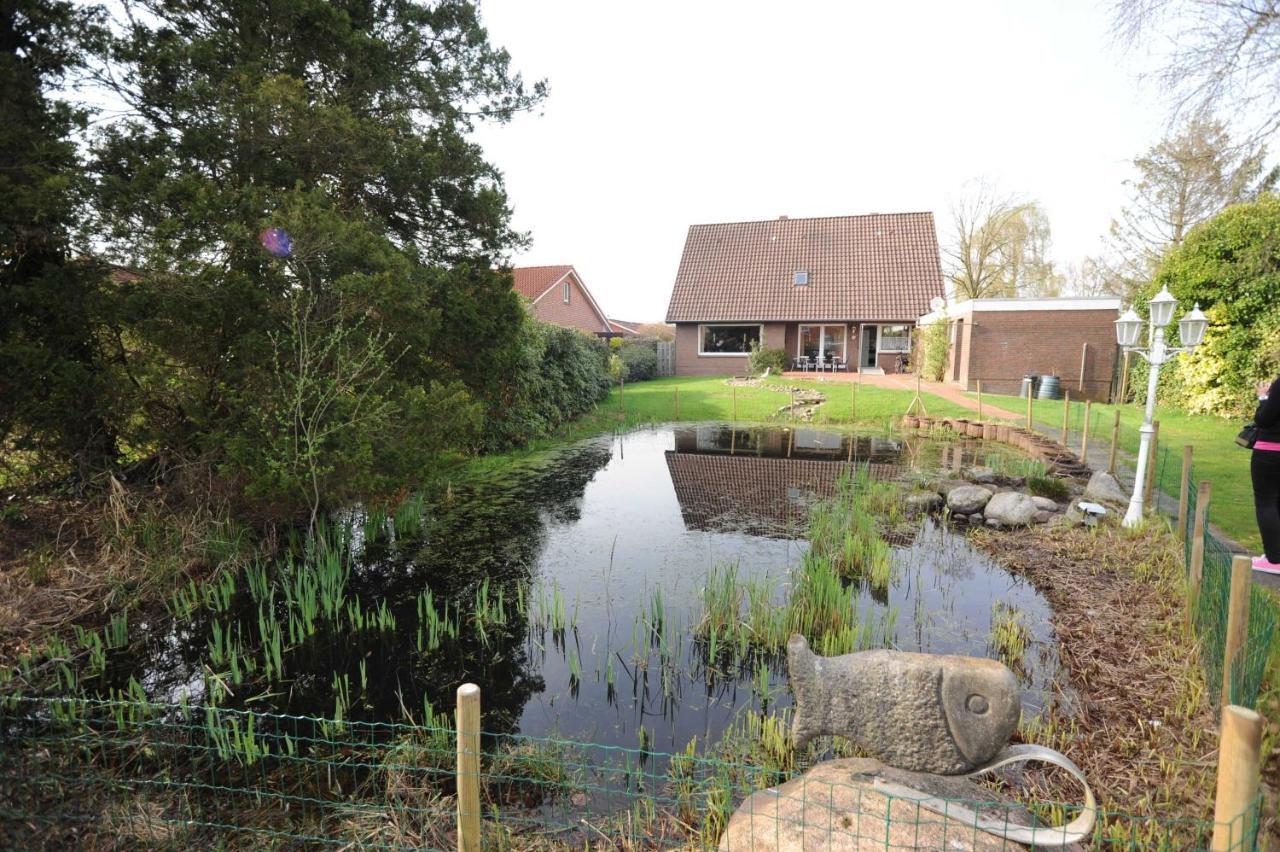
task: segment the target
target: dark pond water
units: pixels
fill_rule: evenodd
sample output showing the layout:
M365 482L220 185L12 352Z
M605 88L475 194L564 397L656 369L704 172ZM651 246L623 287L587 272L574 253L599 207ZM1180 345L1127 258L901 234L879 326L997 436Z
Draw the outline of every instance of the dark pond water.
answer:
M394 630L325 629L284 650L284 678L246 678L222 704L320 717L334 713L337 677L351 694L347 718L398 721L428 700L438 709L451 709L455 687L470 680L482 686L487 730L637 747L643 726L650 749L681 750L693 736L713 743L743 709L786 704L785 668L774 664L767 689L753 685L753 673L709 670L691 638L704 582L715 566L734 565L742 577L775 579L780 600L790 571L805 551L806 510L856 464L869 464L875 476L886 477L982 462L1017 466L1017 460L972 444L826 432L816 429L736 429L707 425L656 428L591 440L528 464L442 484L427 500L424 531L413 539L361 547L347 584L347 597L370 611L384 601L397 622ZM963 537L926 520L895 547L896 577L887 590L859 592L860 614L901 650L988 655L994 601L1019 609L1034 638L1024 678L1026 712L1036 712L1056 668L1046 605L1032 589L968 546ZM241 590L220 616L203 610L179 621L167 619L134 627L145 653L111 663L106 679L118 686L135 676L152 698L200 700L208 687L205 673L214 623L241 622L250 633L259 608ZM469 612L479 594L503 595L506 623L479 631L470 623L434 651L421 650L419 602L428 589L438 607L451 601ZM662 631L652 629L655 606L662 610ZM559 612L566 628L553 629Z

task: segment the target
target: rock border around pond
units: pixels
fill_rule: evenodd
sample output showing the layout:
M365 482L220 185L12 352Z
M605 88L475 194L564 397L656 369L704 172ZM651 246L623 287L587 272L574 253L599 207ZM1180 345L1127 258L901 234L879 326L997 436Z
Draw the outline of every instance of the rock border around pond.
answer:
M1089 477L1092 471L1076 454L1066 447L1040 434L1025 428L1004 423L984 422L952 417L942 418L908 414L902 418L903 429L925 432L949 431L961 436L979 438L1012 446L1025 452L1033 459L1043 462L1050 473L1058 476L1083 479Z

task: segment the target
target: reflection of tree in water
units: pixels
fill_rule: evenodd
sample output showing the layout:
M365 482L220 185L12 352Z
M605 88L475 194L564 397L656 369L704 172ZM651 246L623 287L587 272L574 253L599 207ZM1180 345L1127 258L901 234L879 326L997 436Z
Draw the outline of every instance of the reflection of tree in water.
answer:
M517 587L523 585L527 600L532 568L542 547L546 520L565 522L579 518L584 488L612 457L608 443L595 442L564 452L536 471L522 470L443 490L433 496L421 541L371 547L351 572L346 597L368 612L384 600L397 621L394 632L331 630L325 625L300 646L284 651L285 678L277 683L254 683L251 677L222 702L225 706L298 715L332 716L335 708L334 677L346 677L352 700L348 719L399 722L407 711L419 718L425 697L438 712L452 707L456 687L467 680L480 683L485 695L485 728L495 731L512 730L530 696L544 687L527 653L528 624L517 614ZM258 608L241 591L227 613L216 617L203 608L184 624L165 618L134 628L135 652L112 662L100 690L124 687L136 675L155 699L176 699L186 685L199 684L215 622L239 622L242 636L257 636ZM439 611L449 603L464 613L458 639L426 654L417 650L418 596L430 588ZM502 589L507 615L507 625L489 628L482 637L470 622L478 586L487 578L492 596Z

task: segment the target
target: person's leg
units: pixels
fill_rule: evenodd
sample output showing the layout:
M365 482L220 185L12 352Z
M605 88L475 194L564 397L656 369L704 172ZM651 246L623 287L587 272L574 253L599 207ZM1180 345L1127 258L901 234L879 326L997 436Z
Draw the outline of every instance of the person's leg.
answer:
M1266 559L1272 563L1280 563L1280 452L1268 451L1253 451L1251 462L1251 475L1254 493L1257 522L1262 539Z

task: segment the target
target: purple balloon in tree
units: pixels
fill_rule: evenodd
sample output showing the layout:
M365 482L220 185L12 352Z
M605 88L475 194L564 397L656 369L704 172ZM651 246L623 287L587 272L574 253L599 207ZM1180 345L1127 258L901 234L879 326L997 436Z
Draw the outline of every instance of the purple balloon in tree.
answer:
M273 256L281 258L289 256L292 248L291 239L287 232L283 228L274 227L263 230L260 236L260 241L263 247Z

